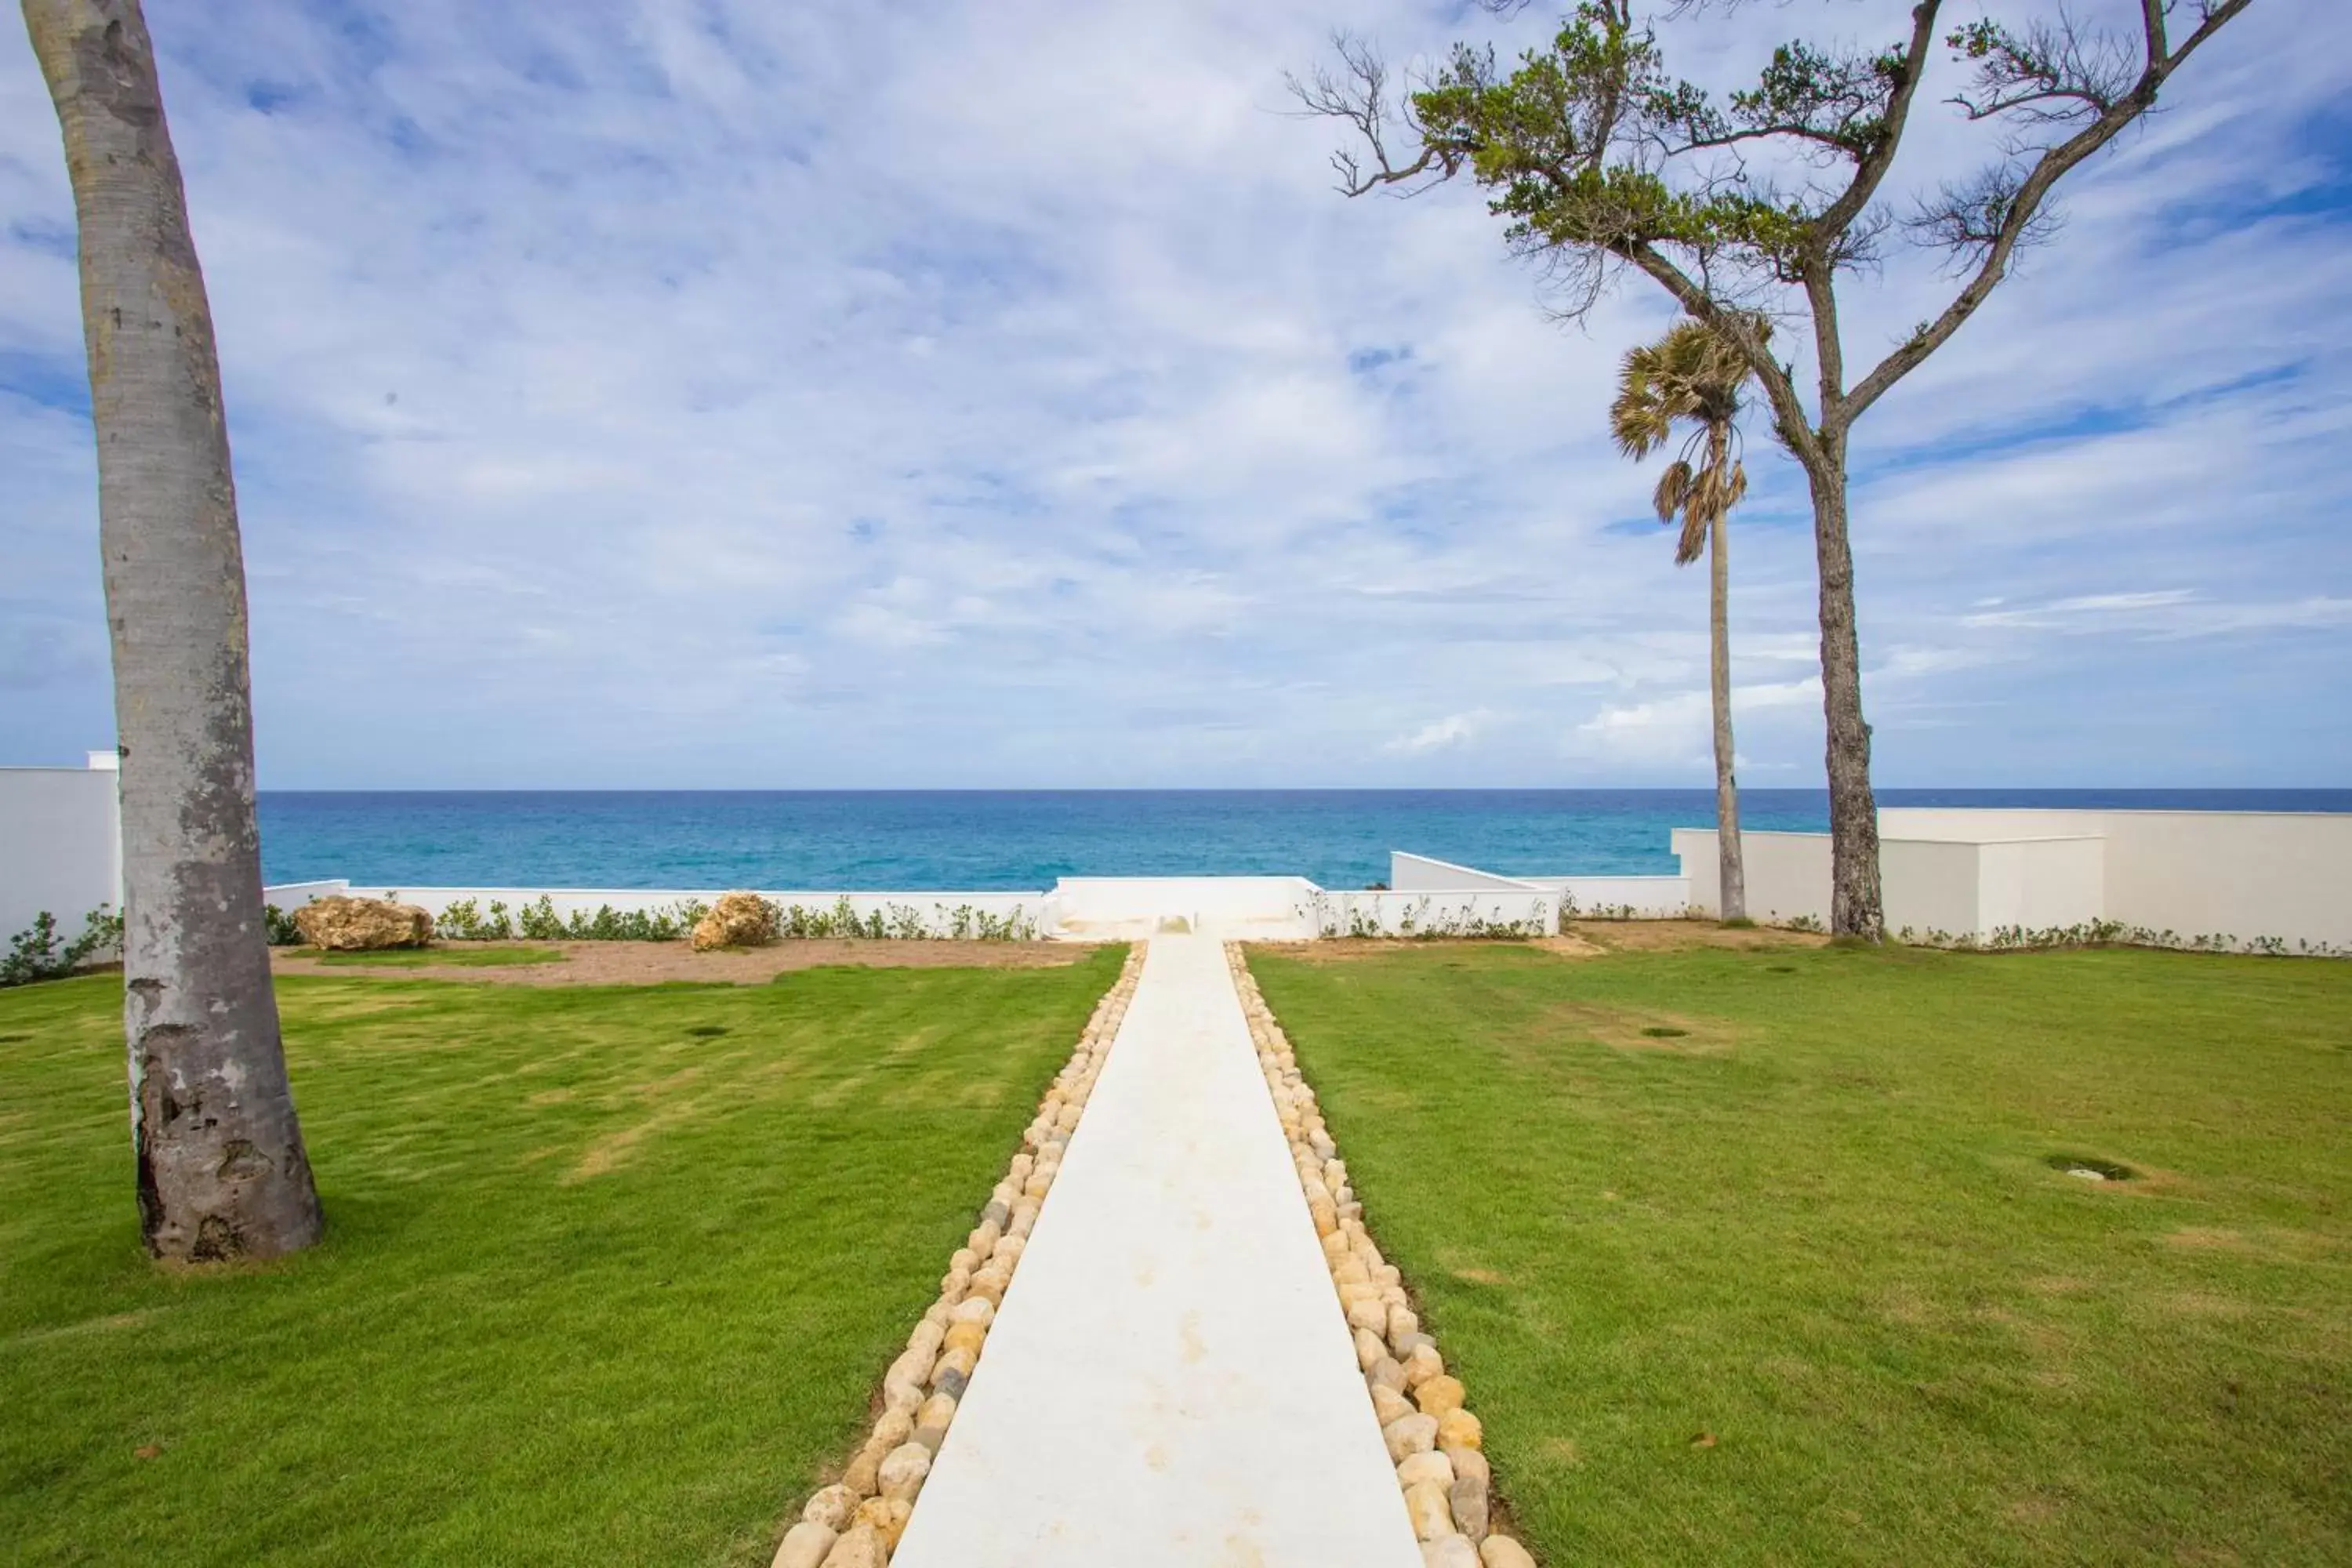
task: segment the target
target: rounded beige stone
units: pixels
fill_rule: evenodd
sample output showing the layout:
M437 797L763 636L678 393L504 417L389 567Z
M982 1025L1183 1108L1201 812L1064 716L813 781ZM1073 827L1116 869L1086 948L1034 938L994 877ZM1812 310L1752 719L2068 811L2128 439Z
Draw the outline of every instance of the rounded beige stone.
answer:
M1391 1387L1376 1383L1369 1385L1370 1398L1377 1422L1383 1428L1415 1413L1410 1402L1400 1393Z
M1509 1537L1489 1534L1477 1549L1477 1562L1485 1568L1536 1568L1535 1558L1519 1543Z
M919 1490L931 1465L931 1454L929 1448L919 1443L908 1442L892 1450L882 1461L877 1471L878 1489L883 1497L911 1500Z
M929 1382L935 1387L944 1376L951 1373L961 1375L968 1381L976 1368L978 1346L955 1345L944 1350L932 1370Z
M1353 1330L1354 1345L1360 1370L1369 1372L1377 1363L1387 1356L1386 1346L1376 1333L1359 1328Z
M881 1541L886 1555L895 1551L910 1518L912 1505L904 1500L875 1497L861 1504L856 1521L857 1525L873 1531Z
M1430 1480L1406 1489L1404 1498L1409 1516L1417 1539L1426 1542L1454 1531L1447 1487Z
M1442 1358L1433 1347L1426 1344L1416 1344L1409 1355L1402 1358L1407 1388L1416 1388L1422 1384L1444 1373L1444 1365Z
M1441 1447L1441 1450L1451 1462L1456 1479L1474 1477L1483 1483L1491 1482L1489 1463L1480 1449L1457 1446Z
M1450 1457L1441 1452L1431 1451L1412 1455L1396 1467L1400 1487L1407 1489L1428 1481L1451 1487L1456 1478Z
M988 1327L974 1321L966 1321L954 1323L948 1331L944 1342L946 1349L950 1351L961 1350L971 1352L975 1357L984 1345L988 1331Z
M812 1496L804 1506L802 1516L803 1521L820 1524L834 1535L848 1526L859 1498L846 1487L837 1483L820 1489Z
M825 1524L803 1520L786 1532L772 1562L771 1568L820 1568L837 1539L837 1530Z
M1467 1538L1458 1533L1452 1533L1422 1542L1423 1568L1480 1568L1478 1551Z
M878 1483L877 1476L880 1461L896 1445L886 1447L875 1442L868 1442L851 1460L845 1469L841 1483L861 1499L874 1494Z
M1388 1424L1382 1429L1383 1438L1391 1464L1399 1464L1413 1454L1430 1451L1436 1446L1439 1424L1433 1417L1415 1413Z
M1483 1449L1483 1426L1478 1417L1465 1409L1458 1408L1448 1412L1439 1419L1438 1441L1441 1447Z
M1460 1380L1446 1373L1425 1380L1413 1392L1414 1401L1423 1412L1443 1419L1448 1413L1462 1408L1467 1395Z

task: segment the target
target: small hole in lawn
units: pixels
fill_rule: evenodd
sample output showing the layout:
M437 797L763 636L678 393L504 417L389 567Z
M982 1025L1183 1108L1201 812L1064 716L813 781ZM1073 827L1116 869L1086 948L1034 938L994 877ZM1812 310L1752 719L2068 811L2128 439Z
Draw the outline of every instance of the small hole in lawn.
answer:
M2123 1182L2136 1179L2139 1173L2127 1165L2091 1156L2064 1153L2055 1153L2044 1157L2044 1163L2053 1169L2085 1181L2094 1182Z
M1768 965L1765 972L1778 973L1793 973L1797 972L1794 965Z
M686 1032L691 1036L706 1038L720 1037L730 1033L730 1026L715 1025L700 1025L690 1026Z
M1683 1029L1660 1026L1652 1026L1642 1028L1641 1032L1644 1037L1655 1038L1675 1038L1687 1037L1688 1031Z
M25 1041L31 1037L28 1034L21 1033L0 1034L0 1043L14 1043Z

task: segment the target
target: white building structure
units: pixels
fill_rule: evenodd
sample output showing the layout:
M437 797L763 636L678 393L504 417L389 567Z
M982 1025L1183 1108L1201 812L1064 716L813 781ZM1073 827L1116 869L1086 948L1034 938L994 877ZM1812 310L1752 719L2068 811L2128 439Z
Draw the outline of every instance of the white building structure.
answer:
M1884 908L1889 931L1990 940L2105 922L2123 927L2126 937L2236 949L2352 953L2352 814L2321 813L1950 808L1886 808L1880 813ZM1831 847L1826 834L1745 832L1742 837L1748 913L1760 921L1829 920ZM1717 835L1713 829L1675 829L1671 841L1689 882L1692 910L1712 916L1719 907Z
M105 906L119 912L122 901L118 758L113 752L91 752L86 767L0 767L0 943L31 926L40 912L49 912L68 939L79 932L87 915Z

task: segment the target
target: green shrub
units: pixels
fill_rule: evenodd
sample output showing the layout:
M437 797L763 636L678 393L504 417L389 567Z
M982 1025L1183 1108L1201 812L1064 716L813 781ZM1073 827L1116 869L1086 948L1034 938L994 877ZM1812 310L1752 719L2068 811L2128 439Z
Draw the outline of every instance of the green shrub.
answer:
M63 976L108 952L120 953L123 931L123 919L106 904L86 915L82 933L60 945L58 923L48 910L38 911L32 926L11 938L8 952L0 960L0 986L15 986Z

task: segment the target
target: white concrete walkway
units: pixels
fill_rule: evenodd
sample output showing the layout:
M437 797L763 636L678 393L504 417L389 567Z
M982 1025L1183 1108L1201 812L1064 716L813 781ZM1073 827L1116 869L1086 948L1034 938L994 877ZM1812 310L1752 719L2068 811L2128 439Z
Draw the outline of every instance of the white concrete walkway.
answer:
M1208 934L1154 937L1138 990L895 1560L898 1568L1419 1568L1422 1561L1218 942Z

